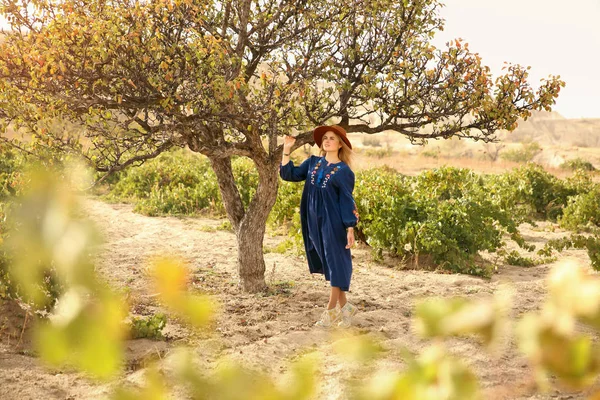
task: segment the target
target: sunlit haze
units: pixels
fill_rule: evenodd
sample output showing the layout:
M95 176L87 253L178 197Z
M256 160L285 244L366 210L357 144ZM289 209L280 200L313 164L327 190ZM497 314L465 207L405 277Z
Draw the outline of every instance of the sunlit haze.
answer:
M449 40L460 37L469 43L470 50L481 55L484 63L489 66L494 74L500 73L504 61L531 66L531 82L537 82L551 74L560 75L567 85L561 92L554 110L568 118L600 118L600 54L600 0L574 0L570 2L555 0L449 0L441 12L446 21L445 30L437 34L434 43L438 48Z

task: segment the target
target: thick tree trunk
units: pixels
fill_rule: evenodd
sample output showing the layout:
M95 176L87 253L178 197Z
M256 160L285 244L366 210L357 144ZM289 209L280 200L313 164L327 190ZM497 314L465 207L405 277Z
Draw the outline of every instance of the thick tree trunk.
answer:
M277 165L266 165L257 165L259 174L259 183L257 191L248 208L237 232L236 230L238 246L238 262L240 279L243 290L250 292L258 292L267 288L264 278L265 272L265 266L263 252L263 242L266 226L266 222L270 212L276 200L278 183Z
M244 220L246 221L236 233L237 237L238 251L238 272L240 280L239 283L242 290L252 293L263 291L267 288L265 280L265 265L263 251L263 239L266 221L262 222L254 218L249 218Z
M245 291L254 293L265 290L267 286L264 279L265 267L263 252L263 242L267 218L276 200L278 183L277 164L271 165L267 162L257 165L259 176L259 184L256 192L247 210L244 211L238 189L234 183L230 159L214 159L210 158L217 177L224 205L228 216L236 233L238 248L238 270L241 288Z
M229 157L223 158L209 157L213 169L216 175L221 195L225 210L234 230L237 231L244 216L244 208L238 188L235 184L231 161Z

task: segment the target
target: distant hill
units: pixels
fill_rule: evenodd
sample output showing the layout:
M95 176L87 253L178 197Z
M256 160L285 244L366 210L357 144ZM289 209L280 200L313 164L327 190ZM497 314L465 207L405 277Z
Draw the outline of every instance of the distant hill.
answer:
M500 135L502 141L512 142L535 141L542 145L563 146L590 147L600 147L600 118L596 119L569 119L565 118L556 112L533 112L532 116L526 121L520 121L517 129L510 133L507 132Z

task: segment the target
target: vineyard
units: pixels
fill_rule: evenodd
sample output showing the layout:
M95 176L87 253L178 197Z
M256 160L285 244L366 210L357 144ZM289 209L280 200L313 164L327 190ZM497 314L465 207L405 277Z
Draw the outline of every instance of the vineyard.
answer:
M584 398L597 391L599 288L594 269L598 269L598 185L593 172L578 170L561 180L530 163L503 174L481 175L471 170L445 167L408 177L386 167L358 171L355 194L361 217L359 230L362 241L353 252L356 278L349 296L360 306L354 329L340 332L319 331L312 325L326 299L327 284L318 276L310 276L301 254L297 215L301 185L282 182L264 246L268 292L243 295L237 287L235 237L226 221L215 181L205 159L180 151L166 154L138 168L114 176L94 194L68 200L60 190L69 173L40 181L26 169L23 157L4 148L2 170L3 212L21 217L7 218L2 230L5 246L31 246L14 238L24 235L36 244L40 280L17 274L7 266L32 261L21 253L6 250L1 259L0 282L3 316L1 335L3 379L1 393L6 398L138 398L145 390L185 397L192 393L212 393L213 398L237 398L239 391L257 393L256 398L386 398L392 393L420 398L441 398L447 392L451 398ZM72 259L44 262L61 240L41 237L30 210L58 212L63 204L65 226L74 226L89 240ZM57 299L72 291L74 280L94 301L96 312L84 307L70 324L57 326L44 324ZM245 205L252 197L257 178L249 161L237 158L233 168ZM89 350L81 336L89 335L96 350ZM176 386L167 385L164 376L172 374ZM9 299L17 299L24 311Z
M600 185L594 182L589 170L575 168L575 173L565 179L556 178L537 164L528 164L507 173L498 175L481 175L467 169L444 167L425 172L417 176L406 176L385 167L358 172L355 194L361 220L358 234L370 247L375 259L382 259L384 253L418 264L419 255L431 260L430 266L444 270L488 277L492 274L493 266L475 262L482 251L500 254L506 263L526 266L547 261L554 251L569 247L586 248L594 269L600 270L600 254L596 250L600 245L597 236L600 224ZM206 159L179 152L164 155L144 166L112 179L106 199L133 202L135 211L149 216L166 215L204 215L223 216L224 212L216 179ZM282 182L277 200L269 219L270 228L291 236L289 247L300 244L298 211L302 185ZM535 226L536 221L548 221L575 233L538 249L519 234L518 226L526 222ZM238 159L233 162L234 174L244 205L248 206L257 186L258 176L250 160ZM524 250L525 257L506 253L506 236ZM591 233L583 239L579 231Z

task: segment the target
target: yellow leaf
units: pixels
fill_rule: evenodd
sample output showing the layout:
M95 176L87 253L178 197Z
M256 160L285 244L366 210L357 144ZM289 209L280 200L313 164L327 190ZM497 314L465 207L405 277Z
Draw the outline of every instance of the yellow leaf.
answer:
M188 279L188 272L182 260L171 258L162 258L154 261L152 268L152 274L158 290L166 299L171 299L179 296L186 287Z

